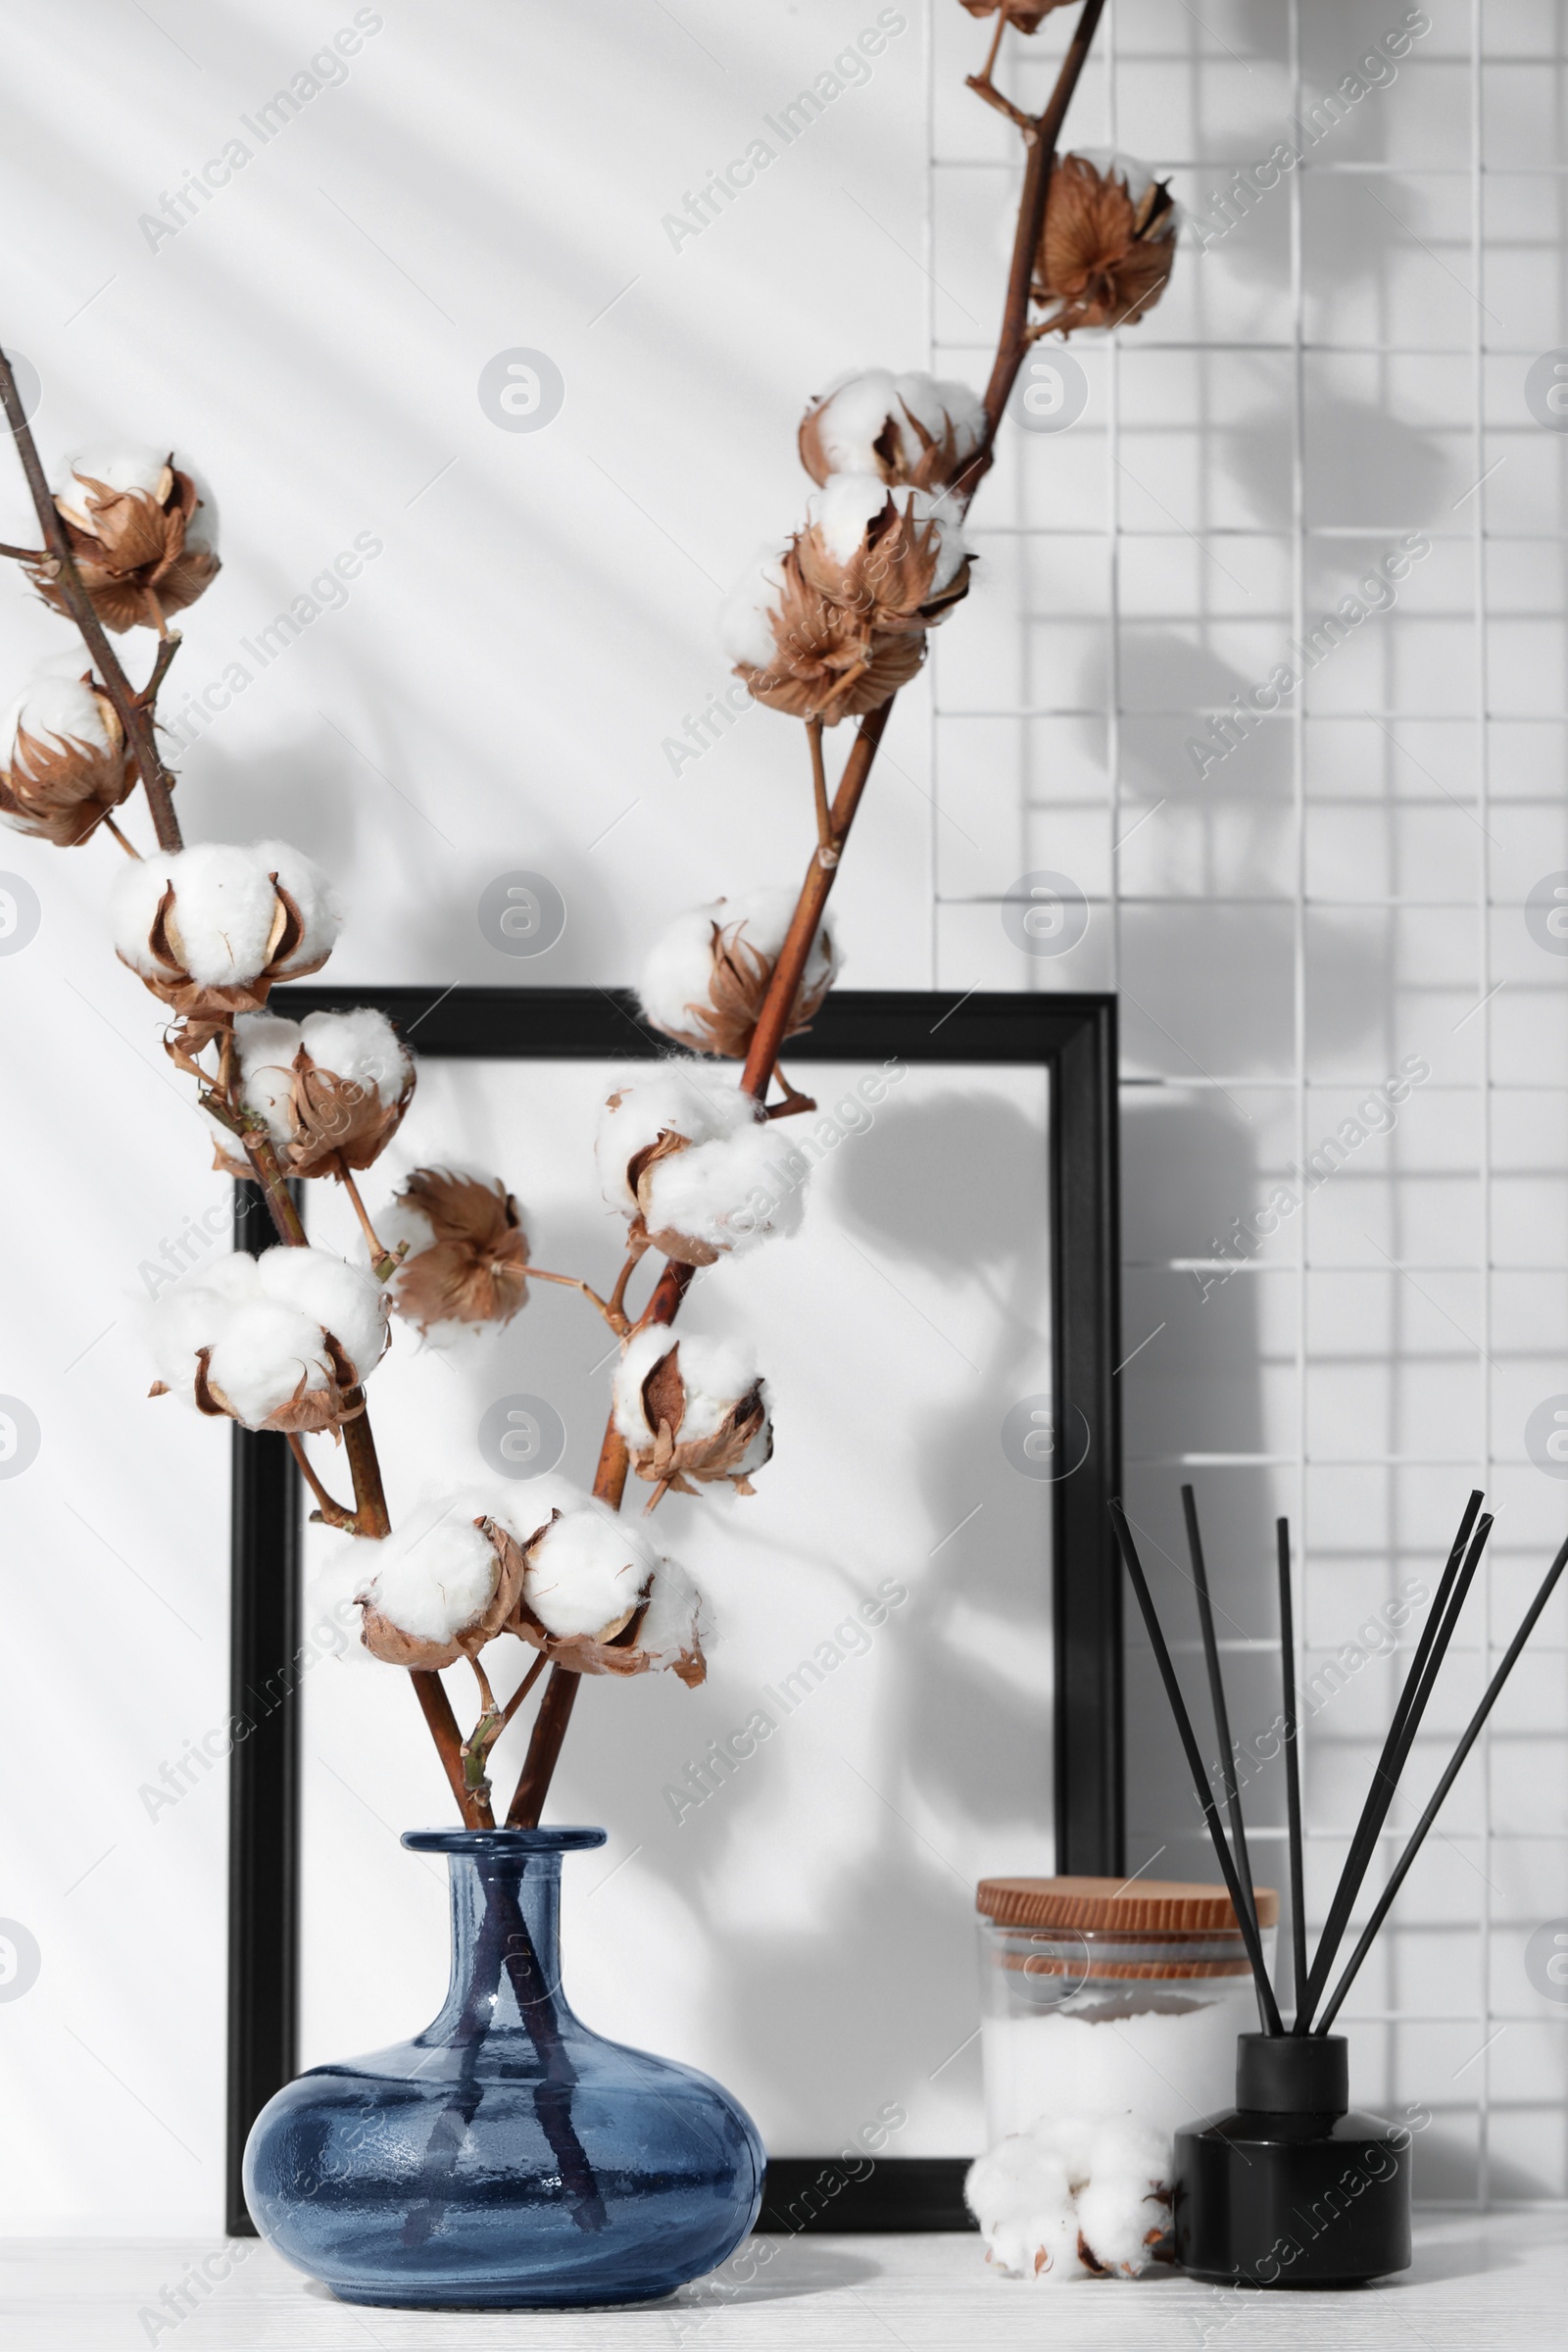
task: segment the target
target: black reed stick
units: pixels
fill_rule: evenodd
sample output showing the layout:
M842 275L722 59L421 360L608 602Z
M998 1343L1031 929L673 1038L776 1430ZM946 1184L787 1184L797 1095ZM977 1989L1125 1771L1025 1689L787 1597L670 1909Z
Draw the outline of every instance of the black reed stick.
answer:
M1568 1560L1568 1541L1564 1541L1469 1724L1423 1815L1410 1836L1314 2033L1328 2033L1363 1961L1431 1827L1529 1637L1545 1606Z
M1110 1509L1119 1547L1138 1599L1191 1774L1252 1969L1261 2026L1267 2034L1278 2037L1284 2032L1275 1997L1265 1970L1259 1935L1250 1908L1243 1893L1175 1671L1121 1502L1112 1499Z
M1283 1516L1276 1523L1282 1690L1286 1744L1286 1773L1295 2014L1293 2031L1300 2032L1308 1979L1304 1899L1304 1878L1297 1688L1289 1523Z
M1251 1868L1247 1842L1205 1563L1199 1525L1194 1487L1184 1484L1181 1492L1206 1671L1219 1749L1221 1780L1239 1878L1252 1915L1253 1928L1260 1940Z
M1374 1853L1399 1775L1423 1714L1435 1674L1434 1651L1439 1665L1453 1629L1454 1613L1449 1604L1458 1581L1458 1602L1461 1607L1487 1534L1483 1532L1468 1558L1465 1549L1483 1497L1480 1491L1472 1491L1397 1702L1329 1910L1308 1978L1304 2004L1298 2001L1295 2033L1307 2031L1349 1919L1353 1904Z

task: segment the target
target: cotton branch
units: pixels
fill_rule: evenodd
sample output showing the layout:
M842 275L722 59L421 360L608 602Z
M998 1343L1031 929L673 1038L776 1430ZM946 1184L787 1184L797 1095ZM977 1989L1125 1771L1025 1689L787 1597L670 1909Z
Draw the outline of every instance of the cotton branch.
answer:
M34 505L47 555L56 567L58 586L91 657L97 675L123 727L148 801L159 848L175 853L184 846L171 796L175 779L164 763L157 748L150 683L145 698L132 689L79 577L67 533L51 492L22 404L9 359L0 351L0 396ZM154 670L160 683L163 670Z

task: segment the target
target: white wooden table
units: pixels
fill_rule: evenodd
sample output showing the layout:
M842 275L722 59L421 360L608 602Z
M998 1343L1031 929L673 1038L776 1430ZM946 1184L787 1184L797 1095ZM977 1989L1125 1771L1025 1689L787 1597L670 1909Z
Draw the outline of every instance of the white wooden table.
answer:
M252 2240L242 2261L173 2324L160 2298L206 2256L220 2272L222 2255L210 2244L166 2241L0 2243L0 2341L8 2352L130 2352L151 2342L188 2352L423 2352L423 2348L626 2347L629 2352L770 2352L777 2346L847 2352L903 2345L910 2352L1004 2352L1014 2346L1092 2352L1253 2352L1253 2347L1328 2347L1340 2352L1561 2352L1568 2339L1568 2214L1544 2211L1493 2216L1418 2214L1414 2268L1399 2281L1352 2293L1234 2295L1167 2276L1132 2283L1092 2282L1043 2289L990 2276L977 2238L953 2235L883 2237L817 2236L775 2241L752 2287L716 2298L700 2285L656 2308L569 2315L424 2314L348 2308L313 2286Z

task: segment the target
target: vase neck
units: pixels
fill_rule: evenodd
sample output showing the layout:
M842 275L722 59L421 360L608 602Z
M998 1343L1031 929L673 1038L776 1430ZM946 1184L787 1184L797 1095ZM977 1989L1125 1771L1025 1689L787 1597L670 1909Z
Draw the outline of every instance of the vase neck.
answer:
M449 1853L451 1884L452 1972L446 2004L428 2033L433 2039L474 2040L519 2032L537 2043L542 2027L548 2038L571 2016L561 1988L559 1918L560 1853L495 1856Z

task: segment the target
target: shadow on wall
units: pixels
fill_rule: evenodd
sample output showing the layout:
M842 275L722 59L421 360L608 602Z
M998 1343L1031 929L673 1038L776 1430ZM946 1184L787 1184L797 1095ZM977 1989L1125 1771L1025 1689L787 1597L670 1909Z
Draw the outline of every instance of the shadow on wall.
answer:
M1002 1423L1014 1402L1049 1384L1047 1139L1041 1124L1012 1103L956 1089L915 1102L890 1104L855 1147L818 1171L811 1209L893 1269L922 1269L921 1297L982 1293L993 1310L994 1342L975 1365L956 1361L951 1404L901 1423L896 1363L871 1421L879 1436L869 1464L861 1465L865 1429L845 1430L846 1459L820 1464L822 1477L914 1482L936 1526L956 1531L924 1561L891 1563L911 1589L898 1619L898 1679L864 1772L882 1800L879 1843L851 1862L822 1861L793 1894L791 1922L750 1921L728 1901L736 1852L767 1844L784 1799L778 1770L753 1765L725 1781L720 1798L675 1828L648 1765L665 1738L617 1690L571 1752L572 1802L625 1810L625 1788L643 1784L638 1865L661 1882L660 1915L685 1920L693 1973L726 2021L723 2039L747 2052L752 2095L768 2110L779 2148L814 2151L826 2082L847 2130L893 2098L908 2100L963 2049L973 1978L973 1866L949 1843L944 1824L971 1824L984 1831L1051 1819L1050 1697L1040 1679L1048 1627L1050 1485L1017 1473L1002 1451ZM730 1728L737 1696L707 1687L670 1736L688 1756ZM778 1734L809 1770L814 1740L824 1771L836 1772L832 1739L809 1728ZM763 1545L758 1573L775 1573L788 1537ZM828 1551L808 1563L836 1573Z

